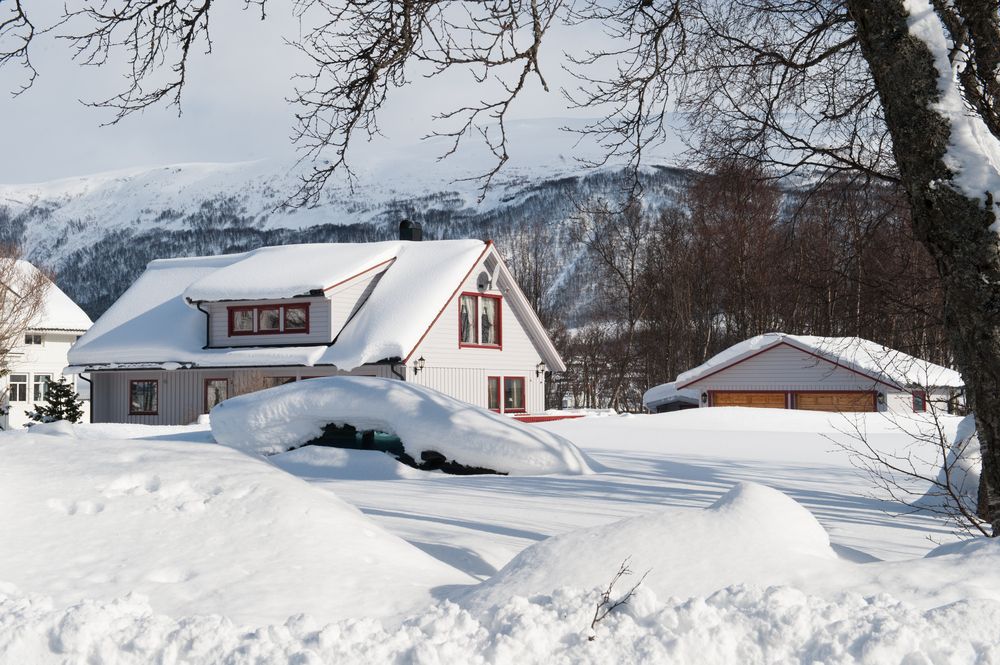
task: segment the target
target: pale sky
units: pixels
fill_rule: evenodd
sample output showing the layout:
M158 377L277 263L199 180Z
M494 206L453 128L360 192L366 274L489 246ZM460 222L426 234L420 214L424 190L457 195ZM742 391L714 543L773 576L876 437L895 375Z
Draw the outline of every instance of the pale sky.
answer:
M110 127L99 126L111 118L109 111L85 107L77 100L106 98L118 89L119 77L113 67L90 68L71 63L68 43L51 39L40 41L33 57L41 75L32 89L16 98L0 93L0 114L4 128L0 135L0 183L28 183L122 168L197 161L240 161L293 155L289 138L293 124L293 107L283 100L293 92L292 74L303 66L302 57L283 43L282 36L295 37L299 26L290 14L280 15L275 4L265 22L251 11L240 11L236 2L219 5L220 14L213 16L213 54L194 57L183 99L183 115L179 118L175 109L155 108ZM393 142L412 143L431 130L430 118L451 102L471 102L479 98L480 90L468 74L427 82L400 92L384 112L382 127ZM542 58L553 91L544 94L536 80L511 115L515 118L560 117L569 114L557 84L568 80L560 70L562 59L558 32ZM0 92L14 89L22 72L9 71L0 76Z

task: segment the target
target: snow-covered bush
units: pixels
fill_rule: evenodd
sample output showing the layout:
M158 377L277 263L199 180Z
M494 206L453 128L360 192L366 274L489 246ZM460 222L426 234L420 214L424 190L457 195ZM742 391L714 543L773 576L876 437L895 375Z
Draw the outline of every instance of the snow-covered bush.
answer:
M351 426L360 431L378 431L398 436L409 456L419 461L423 453L437 453L458 464L517 475L590 473L591 465L585 455L569 441L551 432L469 404L425 387L400 381L367 377L326 377L293 383L229 399L213 408L211 414L212 432L218 443L252 453L267 454L280 453L303 445L321 436L328 425Z

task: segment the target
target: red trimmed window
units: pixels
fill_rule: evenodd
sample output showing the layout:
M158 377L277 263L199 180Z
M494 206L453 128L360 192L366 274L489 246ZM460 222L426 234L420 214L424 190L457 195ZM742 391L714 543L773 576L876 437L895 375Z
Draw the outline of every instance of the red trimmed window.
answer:
M914 391L912 394L912 403L914 412L926 412L926 391Z
M158 380L131 380L129 384L129 415L158 415Z
M459 347L490 348L502 348L502 296L475 293L462 293L459 298L458 316L459 330Z
M309 303L289 305L233 306L228 307L228 326L229 336L295 334L308 334L310 325Z
M501 378L496 376L488 377L488 409L499 412L500 410L500 390Z
M526 411L525 392L525 381L524 377L504 377L503 411L506 413L523 413Z

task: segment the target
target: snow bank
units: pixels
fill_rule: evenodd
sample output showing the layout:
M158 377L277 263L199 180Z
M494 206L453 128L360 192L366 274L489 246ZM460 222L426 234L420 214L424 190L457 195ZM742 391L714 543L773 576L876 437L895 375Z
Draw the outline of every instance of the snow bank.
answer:
M145 595L154 611L170 615L223 614L238 622L271 623L305 611L327 621L339 618L404 614L432 602L431 589L443 585L469 583L471 579L388 532L329 492L318 489L261 461L222 446L158 440L109 440L58 436L57 427L49 427L49 435L7 432L0 435L0 580L51 598L56 610L88 598L103 602L134 592ZM68 628L80 639L100 639L110 627ZM0 648L0 662L35 662L10 658Z
M974 514L977 510L982 459L974 414L970 414L961 420L954 435L951 439L951 445L945 464L936 477L937 486L932 486L928 492L916 502L917 506L938 506L953 500L945 496L939 487L950 485L961 499L965 508Z
M776 490L752 483L740 483L709 507L702 510L673 510L636 517L555 536L526 549L486 582L467 593L462 602L482 610L513 595L528 595L548 592L559 587L590 587L607 583L622 562L629 558L631 568L639 574L650 571L643 585L660 595L685 597L743 582L766 584L788 581L791 571L815 570L817 565L837 560L825 530L806 509Z
M394 434L401 439L408 454L418 460L423 451L435 451L460 464L486 468L514 475L531 475L557 473L576 474L592 472L587 459L572 443L555 434L466 403L425 387L389 379L344 376L311 379L229 399L213 408L211 414L212 433L219 443L248 452L263 454L283 452L320 436L326 424L351 425L360 431L373 430Z
M660 601L648 590L598 624L594 642L586 638L597 596L596 590L561 590L550 595L511 598L479 617L444 601L392 628L368 619L326 623L303 615L267 627L238 626L227 618L213 615L172 618L155 613L143 597L129 596L109 601L85 601L66 609L54 608L48 599L0 587L0 655L6 662L38 665L95 662L118 665L181 662L191 665L226 663L234 665L349 663L461 663L471 665L562 665L624 663L654 663L666 665L716 665L782 663L866 664L995 663L1000 659L1000 602L968 601L923 611L882 593L868 598L849 593L833 600L809 595L790 588L731 587L704 598Z

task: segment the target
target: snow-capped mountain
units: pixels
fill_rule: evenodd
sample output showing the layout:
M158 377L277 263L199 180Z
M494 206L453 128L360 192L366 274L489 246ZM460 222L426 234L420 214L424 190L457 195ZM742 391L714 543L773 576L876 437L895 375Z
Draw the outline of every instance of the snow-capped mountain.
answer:
M403 148L376 141L354 165L355 178L331 181L317 206L296 209L282 205L294 194L302 171L294 163L278 159L239 163L196 163L130 169L35 184L0 185L0 242L20 244L27 258L56 272L58 282L93 318L100 314L154 258L238 251L268 244L333 241L362 241L394 237L397 221L407 217L423 223L428 237L476 237L501 239L510 229L564 227L584 201L596 196L615 198L622 192L621 169L613 165L590 171L579 159L595 151L575 145L576 136L560 131L553 120L516 123L512 144L517 150L482 199L477 176L490 168L489 156L474 146L440 162L437 158L448 146L438 138ZM645 171L647 203L656 207L675 200L687 174L670 166L666 155ZM553 240L565 246L559 254L570 264L568 234L555 232Z

